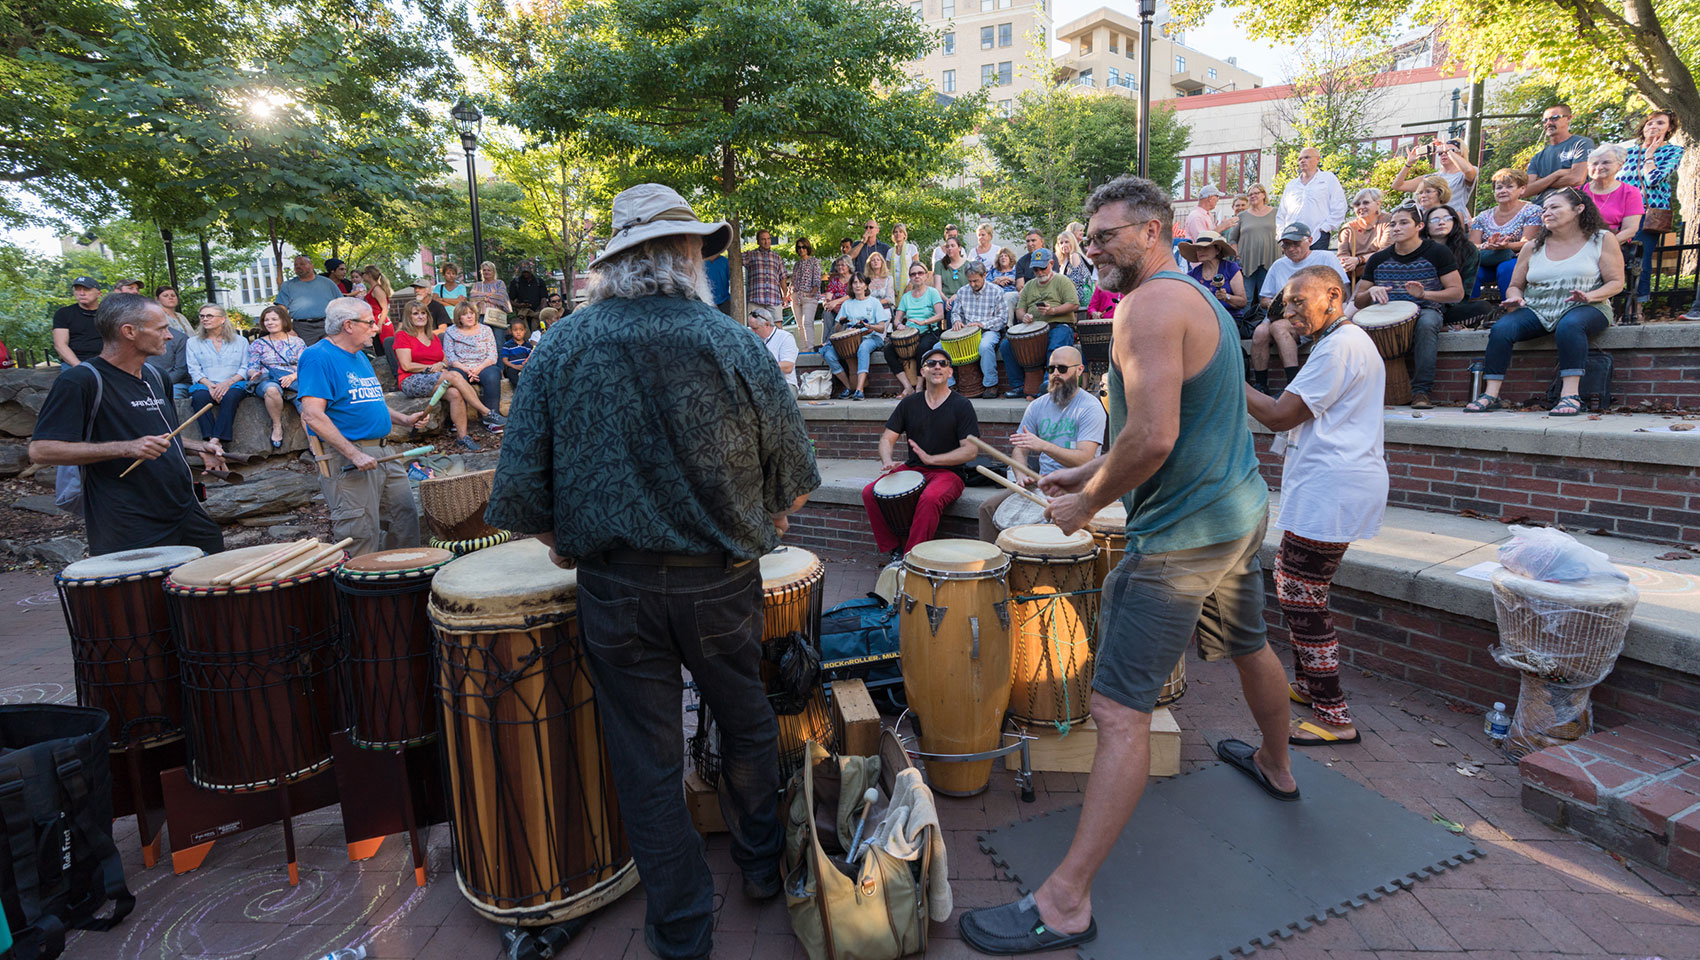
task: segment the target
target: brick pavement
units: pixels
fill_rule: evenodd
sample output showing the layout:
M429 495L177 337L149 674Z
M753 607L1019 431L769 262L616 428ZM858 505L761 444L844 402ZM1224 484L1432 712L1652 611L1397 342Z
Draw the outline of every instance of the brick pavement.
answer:
M1516 767L1495 754L1481 731L1479 714L1455 712L1426 689L1353 673L1346 682L1365 741L1311 753L1339 771L1426 816L1438 813L1462 824L1488 856L1299 934L1261 955L1299 960L1385 960L1700 957L1700 891L1654 870L1623 862L1584 840L1557 831L1520 809ZM142 870L131 820L116 830L139 902L136 912L112 933L75 935L66 955L73 960L307 960L358 941L378 960L498 960L497 930L474 914L453 884L446 827L430 830L430 884L414 888L404 844L392 838L372 861L348 864L335 808L300 817L302 884L292 890L285 880L278 832L267 828L219 843L201 871L174 877L165 866ZM0 702L69 698L71 676L61 617L44 575L0 573ZM977 849L975 831L1079 802L1083 775L1042 773L1035 804L1020 804L1008 774L997 773L990 791L974 799L938 798L947 831L958 911L1005 901L1018 893ZM731 960L800 958L782 902L751 905L739 895L724 834L707 844L719 894L715 957ZM1183 732L1182 769L1215 762L1208 744L1223 736L1255 736L1230 665L1189 663L1190 691L1174 710ZM647 958L641 935L644 899L641 887L596 916L564 954L574 958ZM829 566L828 604L868 590L877 567L866 561ZM974 956L958 939L954 919L932 927L929 957ZM1462 777L1454 765L1467 758L1483 762L1482 777ZM1210 922L1210 905L1199 904L1198 922Z

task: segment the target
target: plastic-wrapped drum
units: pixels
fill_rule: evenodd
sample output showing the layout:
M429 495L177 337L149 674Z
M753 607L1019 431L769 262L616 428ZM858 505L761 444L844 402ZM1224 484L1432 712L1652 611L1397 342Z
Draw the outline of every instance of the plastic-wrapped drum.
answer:
M1552 682L1573 685L1597 684L1609 674L1623 648L1628 626L1639 598L1637 589L1626 582L1606 577L1566 582L1536 581L1502 568L1491 577L1501 644L1491 650L1497 662Z

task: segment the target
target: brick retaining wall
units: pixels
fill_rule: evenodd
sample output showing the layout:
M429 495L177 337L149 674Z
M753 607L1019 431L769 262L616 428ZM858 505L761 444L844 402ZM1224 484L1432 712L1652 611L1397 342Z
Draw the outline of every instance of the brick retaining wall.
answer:
M843 459L878 461L878 440L884 429L884 421L809 420L807 422L809 438L815 443L816 458ZM1008 437L1018 424L981 419L981 438L1002 450L1009 450ZM906 447L895 450L898 460L907 456Z
M857 505L811 502L790 517L790 525L784 539L785 543L814 551L824 551L855 556L875 556L877 551L864 507ZM976 539L978 535L976 520L946 514L942 519L938 536L942 538L959 538Z
M1700 351L1689 349L1618 349L1609 350L1615 364L1612 385L1615 405L1637 405L1644 402L1682 407L1700 406ZM1558 366L1556 350L1517 350L1501 394L1510 401L1521 402L1531 397L1544 397ZM1480 354L1443 352L1438 355L1434 399L1439 402L1463 404L1473 399L1470 393L1472 378L1468 368Z

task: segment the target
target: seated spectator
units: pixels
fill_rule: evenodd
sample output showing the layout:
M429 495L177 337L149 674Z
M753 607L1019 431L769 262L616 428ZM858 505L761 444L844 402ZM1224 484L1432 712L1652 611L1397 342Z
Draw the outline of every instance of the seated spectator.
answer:
M1626 287L1622 249L1593 202L1577 188L1567 187L1552 191L1543 202L1542 228L1521 252L1502 305L1511 311L1494 324L1485 354L1484 393L1465 407L1465 412L1487 412L1502 409L1501 392L1515 342L1553 335L1556 343L1561 389L1559 402L1548 412L1552 416L1576 416L1581 412L1580 379L1584 372L1589 338L1611 324L1610 299Z
M860 327L865 333L858 346L856 381L853 387L849 374L830 341L821 351L822 359L843 388L834 395L835 399L863 400L871 353L884 346L883 335L888 326L889 312L879 301L870 295L870 284L867 277L853 276L850 283L851 295L844 303L838 315L836 328L829 331L829 335ZM870 256L868 264L873 265L877 253ZM888 357L888 367L893 358Z
M1466 283L1477 274L1480 252L1467 236L1462 214L1453 206L1440 206L1425 212L1422 226L1424 235L1445 247L1453 256L1457 264L1460 278ZM1449 304L1442 309L1442 317L1445 324L1466 325L1491 313L1492 305L1465 300Z
M1414 409L1432 409L1431 393L1434 383L1439 334L1444 324L1443 309L1464 299L1464 289L1456 258L1446 247L1424 236L1417 207L1405 204L1391 212L1389 234L1393 244L1369 258L1363 277L1354 286L1354 300L1357 308L1392 302L1411 302L1419 308L1412 346L1412 396L1410 405Z
M538 314L538 329L533 331L528 338L528 342L533 345L539 342L545 330L560 318L561 314L559 308L545 307Z
M1101 285L1094 292L1088 304L1088 316L1093 319L1112 319L1116 307L1123 295L1109 290Z
M946 302L937 287L927 283L929 275L925 267L918 264L911 266L909 272L909 286L899 298L889 335L905 325L919 330L918 351L923 356L937 344L944 320ZM897 364L893 370L903 387L900 397L906 397L920 390L922 384L909 382L907 371ZM947 247L956 248L955 237L947 240Z
M1287 382L1291 383L1298 373L1298 342L1293 326L1284 316L1270 313L1274 297L1281 292L1296 271L1308 266L1328 266L1339 274L1344 285L1348 280L1340 261L1332 251L1313 248L1312 228L1306 223L1296 221L1286 226L1277 241L1281 254L1270 267L1259 290L1264 319L1253 330L1250 357L1254 385L1267 395L1270 345L1274 344L1283 364Z
M193 385L190 394L193 409L198 410L210 403L219 405L215 416L202 416L197 422L203 438L219 457L224 455L224 445L232 440L235 415L241 401L247 394L246 368L248 344L229 320L223 306L208 303L199 309L200 330L186 346L188 372Z
M895 306L897 290L888 260L877 252L869 254L866 264L866 276L869 288L869 296L877 301L884 307L888 314Z
M501 360L503 376L517 388L522 370L532 350L528 325L523 319L516 319L509 323L509 332L501 350Z
M1059 271L1055 256L1050 250L1042 248L1032 255L1034 278L1025 285L1018 297L1013 318L1014 323L1044 322L1048 324L1046 356L1061 346L1072 346L1075 341L1072 328L1081 300L1077 289L1069 278ZM1011 399L1024 396L1024 374L1011 341L1005 338L1000 349L1007 380L1011 389L1004 394L1004 398Z
M1503 167L1492 175L1491 182L1496 205L1479 213L1470 223L1470 240L1480 251L1478 274L1473 280L1472 297L1479 295L1482 285L1490 281L1496 283L1496 294L1502 297L1507 288L1520 251L1535 235L1540 227L1541 207L1520 198L1528 179L1528 173Z
M1581 188L1595 204L1604 220L1607 230L1613 233L1620 245L1634 242L1645 212L1643 196L1639 189L1618 180L1618 174L1623 167L1627 155L1624 148L1616 144L1606 144L1595 148L1588 157L1588 180Z
M1450 205L1453 197L1452 188L1445 178L1434 173L1421 178L1413 195L1413 201L1418 210L1419 216L1438 206Z
M749 308L748 326L762 342L775 361L794 397L798 394L799 385L795 368L798 355L797 342L793 336L777 327L772 309L761 305L754 305ZM828 347L824 354L832 350Z
M825 314L828 326L835 317L837 312L849 295L849 284L852 273L851 262L848 257L842 256L833 261L821 301L821 307Z
M1013 294L989 282L986 267L977 260L971 260L967 265L968 283L958 290L956 307L953 313L952 330L975 326L982 330L978 350L983 385L986 395L995 395L994 390L998 383L998 349L1009 320L1008 300Z
M1340 262L1350 281L1355 282L1360 276L1369 256L1388 246L1387 226L1390 218L1382 208L1383 192L1375 187L1360 189L1351 202L1357 216L1342 226L1338 245Z
M1008 292L1017 292L1017 261L1012 251L1005 247L1000 249L987 278L989 282Z
M499 352L491 329L481 322L477 311L471 303L464 302L455 308L454 325L441 334L442 351L448 366L462 374L468 382L479 385L483 405L491 412L482 416L481 423L492 433L500 432L506 421L499 413L501 372L498 362Z
M481 402L478 392L459 371L449 368L445 360L441 341L433 331L434 320L428 303L414 300L403 312L403 321L394 338L394 350L398 366L398 388L404 396L419 399L430 398L441 383L448 383L444 397L448 404L450 422L456 432L458 446L469 452L477 452L481 446L468 436L467 408L472 408L483 417L495 412Z
M179 329L168 321L166 332L167 339L164 352L158 355L147 357L144 362L158 373L161 381L170 391L173 400L186 399L190 396L190 382L187 365L187 343L196 334Z
M1187 273L1211 290L1239 326L1247 302L1242 271L1235 259L1236 249L1215 231L1207 231L1194 240L1180 244L1180 255L1193 265ZM1241 335L1248 335L1249 331L1242 331Z
M186 334L190 334L194 332L192 323L179 311L180 303L180 291L174 286L167 285L156 288L153 299L166 311L168 322L173 329Z
M301 401L294 395L301 353L307 348L305 342L294 334L291 318L286 307L274 304L264 308L260 315L261 335L248 345L247 376L250 393L262 397L272 424L270 439L273 451L281 448L283 437L282 409L286 389L299 414Z

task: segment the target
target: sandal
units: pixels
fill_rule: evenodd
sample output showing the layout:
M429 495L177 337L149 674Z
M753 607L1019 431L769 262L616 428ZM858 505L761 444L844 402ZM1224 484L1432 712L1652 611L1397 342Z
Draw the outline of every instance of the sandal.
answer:
M1484 393L1463 408L1464 413L1476 413L1493 412L1501 410L1504 404L1500 397Z
M1568 395L1559 398L1558 402L1549 411L1549 416L1556 417L1573 417L1579 415L1583 408L1581 396L1576 395Z
M1289 745L1306 746L1353 744L1361 742L1361 733L1355 730L1349 738L1339 736L1323 726L1306 721L1298 724L1296 729L1313 736L1305 737L1289 735Z
M1290 791L1279 790L1256 764L1254 757L1256 749L1249 744L1236 739L1225 739L1218 742L1215 747L1216 754L1222 761L1242 771L1270 796L1281 801L1291 802L1300 800L1300 791L1296 788Z
M1016 955L1061 949L1087 943L1097 937L1095 919L1090 920L1086 930L1075 934L1066 934L1047 928L1041 917L1033 894L1028 894L1019 900L1000 906L969 911L959 919L959 929L965 942L982 953L997 955Z
M1306 694L1301 694L1292 683L1289 683L1289 697L1291 701L1297 704L1309 706L1312 702Z

